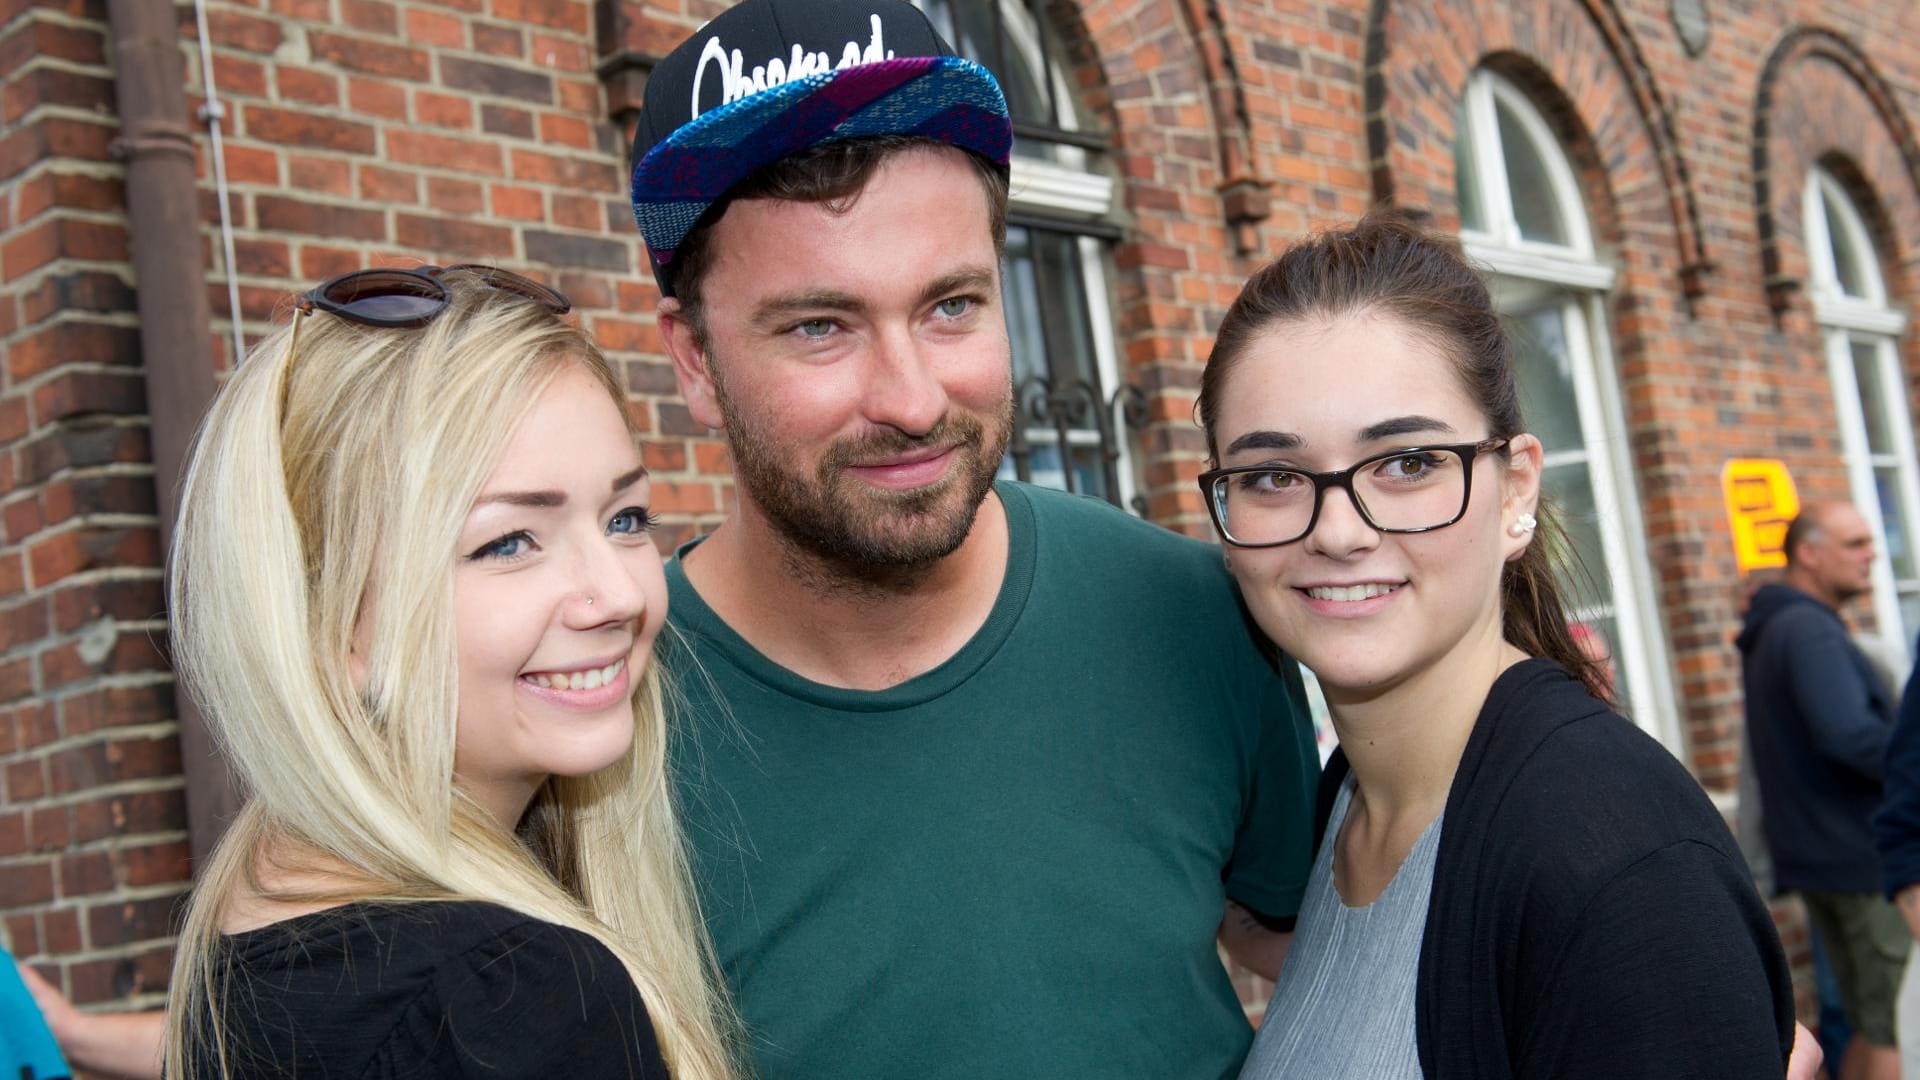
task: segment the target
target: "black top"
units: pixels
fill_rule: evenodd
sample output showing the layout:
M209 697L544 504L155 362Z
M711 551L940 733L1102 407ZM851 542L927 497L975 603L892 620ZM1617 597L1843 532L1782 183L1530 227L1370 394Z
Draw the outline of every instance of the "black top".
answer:
M1416 982L1416 1036L1421 1067L1428 1080L1613 1080L1624 1077L1754 1080L1783 1076L1792 1044L1794 1016L1790 975L1772 921L1725 824L1691 775L1657 742L1605 707L1557 665L1537 658L1515 665L1497 679L1478 718L1449 792ZM1323 834L1334 796L1349 767L1337 751L1323 776L1317 830Z
M1893 697L1865 655L1852 641L1837 612L1811 595L1784 584L1769 584L1754 592L1737 644L1742 654L1747 739L1762 806L1761 825L1773 861L1776 884L1782 890L1874 892L1882 885L1881 867L1870 822L1882 799L1883 762L1896 718Z
M232 1077L367 1078L507 1078L563 1076L668 1079L643 1001L617 957L601 943L581 932L548 924L488 903L448 901L390 905L355 904L290 919L226 938L233 965L225 985L212 988L222 1003ZM201 1045L198 1076L219 1077L211 1046Z
M1920 666L1914 667L1901 698L1896 723L1889 740L1884 761L1885 799L1873 822L1881 856L1886 894L1890 897L1910 885L1920 882Z

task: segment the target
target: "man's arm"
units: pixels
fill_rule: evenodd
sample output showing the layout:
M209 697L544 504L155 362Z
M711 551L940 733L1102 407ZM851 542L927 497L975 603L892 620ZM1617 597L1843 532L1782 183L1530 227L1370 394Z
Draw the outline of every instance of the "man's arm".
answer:
M1816 751L1877 781L1883 778L1883 761L1892 728L1872 709L1870 688L1860 679L1850 643L1842 631L1799 613L1787 613L1796 632L1785 654L1795 705L1805 719Z
M1275 981L1290 947L1294 918L1276 918L1259 913L1229 898L1218 932L1218 939L1234 962L1271 981Z
M112 1013L83 1013L33 969L16 961L19 972L69 1063L82 1070L136 1080L160 1080L165 1023L164 1012Z

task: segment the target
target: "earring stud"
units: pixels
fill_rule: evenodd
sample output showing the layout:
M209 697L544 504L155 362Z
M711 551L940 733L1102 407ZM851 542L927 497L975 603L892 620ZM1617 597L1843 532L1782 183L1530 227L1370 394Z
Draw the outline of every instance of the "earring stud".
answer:
M1534 531L1537 526L1537 519L1531 512L1521 512L1510 526L1508 530L1511 536L1518 538Z

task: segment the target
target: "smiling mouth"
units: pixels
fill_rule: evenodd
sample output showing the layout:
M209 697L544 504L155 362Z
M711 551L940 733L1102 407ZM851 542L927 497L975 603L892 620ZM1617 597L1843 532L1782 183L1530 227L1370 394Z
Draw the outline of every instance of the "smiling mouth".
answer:
M1389 594L1398 590L1403 586L1380 583L1368 583L1354 586L1322 586L1312 587L1302 590L1313 599L1334 602L1355 602Z
M573 672L551 672L529 673L519 677L541 688L565 690L587 690L596 689L614 681L628 662L623 657L603 667Z

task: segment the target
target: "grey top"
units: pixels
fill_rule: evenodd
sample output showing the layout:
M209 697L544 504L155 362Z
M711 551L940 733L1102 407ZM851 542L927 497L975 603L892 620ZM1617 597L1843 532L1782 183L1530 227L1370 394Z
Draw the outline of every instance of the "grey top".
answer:
M1421 1080L1415 1038L1415 985L1441 830L1441 818L1429 824L1385 890L1368 906L1348 907L1338 895L1333 883L1333 852L1356 782L1350 774L1336 797L1325 839L1312 867L1294 939L1255 1042L1240 1074L1241 1080L1279 1080L1302 1077L1318 1080Z

